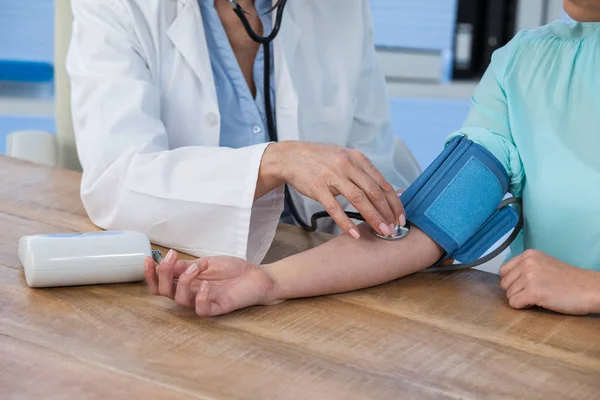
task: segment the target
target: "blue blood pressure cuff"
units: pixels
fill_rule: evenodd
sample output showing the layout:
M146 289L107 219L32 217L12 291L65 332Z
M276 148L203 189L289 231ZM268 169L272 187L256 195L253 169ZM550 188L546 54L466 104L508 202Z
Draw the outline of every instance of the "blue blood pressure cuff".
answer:
M515 227L519 219L517 212L511 207L498 208L509 189L510 179L502 164L486 149L463 136L457 136L448 143L444 150L413 184L400 197L403 203L408 221L423 231L442 247L446 253L445 258L452 258L464 264L473 263L506 234Z

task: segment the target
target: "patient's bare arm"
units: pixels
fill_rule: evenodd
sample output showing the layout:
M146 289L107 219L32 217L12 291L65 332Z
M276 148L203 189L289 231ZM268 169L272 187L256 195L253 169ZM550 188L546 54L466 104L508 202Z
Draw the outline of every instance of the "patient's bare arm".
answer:
M276 283L271 300L280 300L344 292L372 286L396 279L423 269L437 262L443 256L443 250L430 238L418 228L413 227L407 237L398 241L387 241L376 238L369 232L369 228L364 223L361 227L361 239L357 241L343 236L338 237L320 246L264 267Z
M369 231L368 225L362 224L361 228L361 238L356 240L346 236L339 236L320 246L269 265L257 266L235 257L209 257L192 261L177 261L176 252L171 252L157 269L151 259L147 260L145 273L152 293L172 298L180 305L194 308L199 316L214 316L255 305L269 305L278 303L287 299L323 295L344 292L381 284L410 274L434 264L443 254L442 249L418 228L413 227L406 238L392 242L375 238ZM174 278L179 278L175 285Z

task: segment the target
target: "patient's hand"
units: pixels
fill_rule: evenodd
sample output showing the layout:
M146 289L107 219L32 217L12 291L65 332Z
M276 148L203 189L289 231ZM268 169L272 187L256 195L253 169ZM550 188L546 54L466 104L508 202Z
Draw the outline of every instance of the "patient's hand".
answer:
M254 305L270 305L278 303L275 299L276 283L266 270L260 266L249 263L239 258L222 256L214 257L208 257L191 261L177 261L177 253L171 250L164 261L157 267L151 258L146 259L145 276L152 293L174 299L178 305L194 308L198 316L216 316Z
M600 273L582 269L570 265L541 252L533 250L529 250L506 263L500 270L502 278L501 286L507 293L510 305L514 308L519 309L535 306L566 314L581 315L600 312Z

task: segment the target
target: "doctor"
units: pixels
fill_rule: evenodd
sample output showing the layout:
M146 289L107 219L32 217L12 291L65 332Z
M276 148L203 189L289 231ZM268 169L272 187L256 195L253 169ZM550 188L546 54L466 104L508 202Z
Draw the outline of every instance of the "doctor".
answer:
M79 156L83 167L81 196L89 216L98 226L108 229L134 229L145 233L156 243L198 256L231 255L260 263L270 245L283 210L283 184L292 185L292 197L305 221L314 213L325 208L345 233L358 239L359 229L342 211L353 205L379 233L388 234L395 224L404 224L404 211L393 189L407 186L419 171L406 148L396 146L390 130L385 83L376 61L368 0L291 0L285 11L281 32L273 44L271 86L279 143L269 140L263 88L263 49L249 37L227 0L72 0L74 19L72 41L66 65L72 84L72 112ZM272 27L271 0L240 0L255 31L268 36ZM339 194L352 201L338 199Z

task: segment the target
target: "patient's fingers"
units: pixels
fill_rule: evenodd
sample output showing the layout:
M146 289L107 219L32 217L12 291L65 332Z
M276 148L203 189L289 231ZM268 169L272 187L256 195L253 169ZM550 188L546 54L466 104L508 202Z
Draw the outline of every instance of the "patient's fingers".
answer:
M204 317L211 316L210 303L210 290L209 285L207 281L202 281L200 288L195 300L195 308L197 316Z
M193 260L179 260L177 261L173 270L173 275L175 279L179 278L192 264L196 264L204 272L208 266L206 263L209 259L209 257L203 257L205 258L200 258ZM207 266L202 267L205 263Z
M500 272L500 276L504 278L508 273L516 267L521 262L523 258L523 254L513 258L507 262L503 265L501 267L499 271Z
M160 295L173 299L174 295L173 284L173 271L178 255L174 250L170 250L167 255L163 261L158 267L158 290Z
M146 257L145 261L144 270L144 275L149 287L150 291L153 295L158 295L159 291L158 290L158 277L156 271L156 265L154 261L151 257Z
M517 267L512 269L502 277L501 282L501 287L506 291L508 291L511 287L521 276L522 272L522 268Z
M173 271L173 275L176 280L180 276L193 264L198 264L198 260L178 260L175 264Z
M193 263L187 269L179 278L177 286L175 295L175 299L176 303L182 306L187 307L193 307L194 305L192 297L193 295L191 288L191 285L193 281L198 275L200 272L197 264Z

